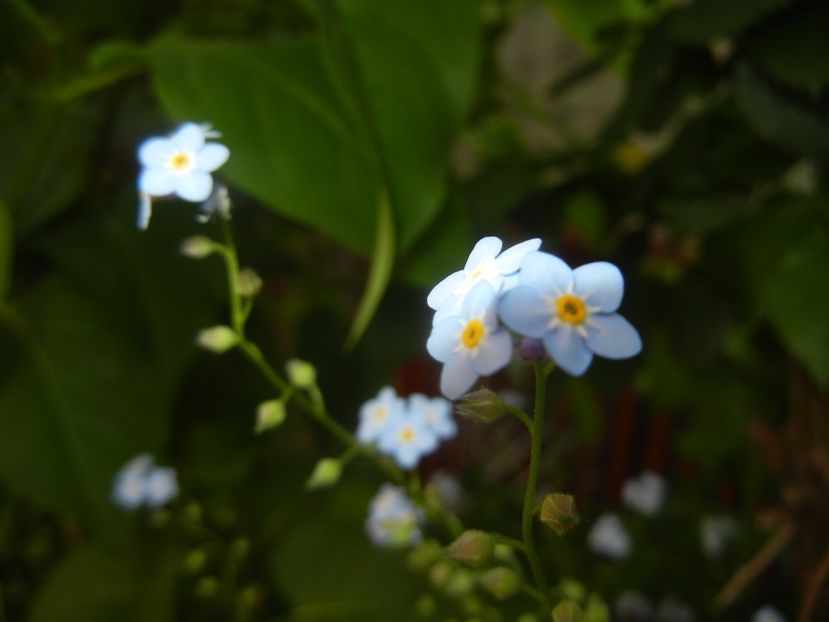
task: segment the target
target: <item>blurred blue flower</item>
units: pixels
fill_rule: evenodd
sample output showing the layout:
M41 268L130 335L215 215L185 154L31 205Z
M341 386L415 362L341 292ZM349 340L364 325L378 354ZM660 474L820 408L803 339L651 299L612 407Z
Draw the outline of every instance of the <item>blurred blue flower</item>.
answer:
M611 514L603 514L595 522L588 535L588 545L596 552L612 559L620 560L629 556L632 550L632 541L630 536L618 516Z
M754 613L750 622L785 622L785 617L775 608L769 605L765 605Z
M499 255L503 244L498 237L485 237L476 244L470 254L463 270L452 273L435 286L427 296L427 305L436 311L433 322L436 324L444 318L457 315L466 297L479 282L486 281L497 295L517 284L515 276L525 255L540 248L541 239L532 239L513 246Z
M622 499L628 507L646 516L653 516L658 513L664 503L667 492L667 485L664 479L656 473L651 471L644 471L636 478L630 478L624 482L621 492Z
M133 510L143 506L155 508L160 507L176 497L179 491L175 469L169 468L155 467L153 458L147 454L142 454L132 459L116 474L112 491L112 499L115 504L126 510Z
M381 452L391 456L403 469L413 469L423 456L431 452L436 448L438 441L436 436L421 411L408 408L385 427L379 439L378 445Z
M412 501L401 488L390 484L384 484L370 503L368 516L366 522L366 530L373 543L378 546L386 548L398 548L417 545L423 539L419 524L423 518L423 512Z
M590 365L594 354L611 359L629 358L640 352L642 345L638 332L629 322L616 312L622 300L624 285L622 274L614 265L606 262L590 263L573 270L559 258L543 252L532 252L523 259L518 277L520 284L505 294L500 303L499 312L505 324L522 335L543 340L545 348L555 363L571 375L581 376Z
M450 399L456 399L462 395L472 386L479 376L489 376L509 364L512 352L512 340L510 334L498 324L496 312L497 294L487 280L481 280L470 290L457 314L448 316L435 323L427 342L427 350L432 357L444 364L440 381L441 392Z
M226 146L213 142L205 142L205 138L217 136L208 126L189 122L182 124L170 137L154 137L146 140L138 147L138 158L143 168L137 182L140 200L138 223L138 228L147 229L151 215L151 198L174 194L187 201L202 202L208 199L213 187L212 173L226 162L230 152Z
M424 419L427 425L438 439L445 440L455 437L457 431L457 426L452 415L452 404L448 400L438 397L431 398L416 392L409 397L409 410Z
M360 407L357 433L357 439L362 443L366 444L378 441L385 431L396 419L403 416L406 409L405 401L396 394L393 388L387 386L381 389L376 398L367 401Z

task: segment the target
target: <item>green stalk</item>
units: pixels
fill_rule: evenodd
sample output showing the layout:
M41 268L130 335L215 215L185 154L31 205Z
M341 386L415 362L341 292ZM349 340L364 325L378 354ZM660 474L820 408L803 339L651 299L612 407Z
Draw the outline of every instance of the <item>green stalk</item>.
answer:
M535 546L534 537L534 529L535 498L537 489L541 452L541 446L546 395L546 388L548 373L540 364L535 364L536 388L533 421L530 429L531 441L531 453L529 470L524 499L522 519L522 530L524 549L528 559L535 582L546 606L551 607L546 580L543 571Z

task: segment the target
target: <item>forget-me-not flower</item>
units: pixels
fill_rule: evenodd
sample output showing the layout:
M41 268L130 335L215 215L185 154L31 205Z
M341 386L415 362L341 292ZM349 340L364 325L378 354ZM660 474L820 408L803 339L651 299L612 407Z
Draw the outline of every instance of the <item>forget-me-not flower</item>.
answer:
M626 505L632 509L646 516L654 516L661 508L664 502L667 490L666 482L661 476L651 471L645 471L637 477L626 480L622 487L621 496Z
M155 137L145 140L138 148L138 158L143 168L137 182L140 198L138 228L147 229L151 215L151 198L174 194L187 201L201 203L210 197L213 186L212 173L226 162L229 156L229 148L219 143L204 140L218 135L207 126L189 122L182 125L169 137Z
M391 387L384 387L379 392L376 398L369 400L362 405L359 412L359 422L357 430L357 437L360 442L366 444L378 441L388 426L397 418L403 415L406 407L404 402Z
M423 418L428 426L437 438L443 440L453 438L457 432L457 427L452 414L452 404L448 400L438 397L431 398L419 393L409 395L409 410Z
M489 376L509 364L512 352L512 340L509 332L499 325L496 310L497 301L496 292L487 280L480 280L467 295L457 314L447 316L434 324L427 342L427 350L432 357L444 364L441 374L440 383L441 392L450 399L456 399L462 395L472 386L479 376Z
M723 552L729 540L733 538L737 533L737 524L732 518L725 516L710 516L703 519L700 526L700 533L702 549L709 557L715 558L720 556Z
M588 534L588 545L596 552L616 560L620 560L629 556L632 550L632 539L617 515L611 514L603 514L597 520Z
M576 377L586 372L594 355L612 359L630 358L641 351L641 342L638 332L629 322L616 312L622 300L624 284L621 272L612 264L605 262L590 263L573 270L559 258L543 252L532 252L523 259L518 276L519 284L505 294L500 303L499 312L505 324L520 334L542 340L548 353L558 366Z
M370 503L368 516L366 522L366 531L374 544L381 547L392 548L397 548L416 545L421 541L422 535L419 524L423 516L422 512L405 493L402 488L389 484L384 484Z
M491 236L482 239L475 245L467 260L463 270L452 273L435 286L427 296L427 305L436 311L433 322L436 323L447 317L457 315L466 297L478 283L484 281L488 283L497 296L517 283L515 276L525 255L540 248L541 239L531 239L511 247L499 255L503 244L499 238Z
M408 408L404 412L391 421L385 428L380 436L378 445L381 452L391 456L403 469L411 469L416 466L422 456L432 452L436 448L438 440L436 435L420 412Z
M112 491L112 498L115 504L124 509L132 510L142 506L154 508L163 506L178 495L179 489L175 470L168 467L155 467L153 458L147 454L142 454L132 459L116 474Z
M765 605L754 613L751 619L751 622L785 622L785 617L775 608L769 605Z

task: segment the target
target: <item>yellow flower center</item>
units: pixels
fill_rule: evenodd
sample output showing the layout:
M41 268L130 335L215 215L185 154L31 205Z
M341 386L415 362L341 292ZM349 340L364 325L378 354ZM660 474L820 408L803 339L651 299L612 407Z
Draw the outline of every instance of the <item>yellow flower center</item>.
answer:
M386 408L383 406L377 406L372 413L372 417L377 423L382 422L386 418L387 414Z
M172 156L170 160L170 167L177 171L182 171L191 167L192 163L192 158L189 152L183 151L179 151Z
M468 349L473 349L477 347L483 339L485 337L486 331L484 324L480 320L474 319L468 322L462 331L461 338L463 345Z
M415 437L415 431L410 427L406 427L401 430L400 436L402 441L407 443L413 441Z
M556 312L560 321L575 325L579 325L585 322L587 318L587 309L582 299L576 296L569 294L563 294L556 301Z

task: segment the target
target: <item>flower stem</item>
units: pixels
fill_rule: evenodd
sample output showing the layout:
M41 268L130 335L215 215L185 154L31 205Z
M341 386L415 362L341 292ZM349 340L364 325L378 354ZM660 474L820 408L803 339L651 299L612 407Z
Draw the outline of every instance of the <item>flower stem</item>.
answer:
M524 499L522 519L522 530L524 550L528 559L535 582L539 589L545 605L550 606L546 581L534 543L534 530L535 498L538 480L541 452L541 446L546 395L546 387L549 371L537 362L534 367L536 379L536 389L533 420L530 430L531 440L531 450L529 470Z

